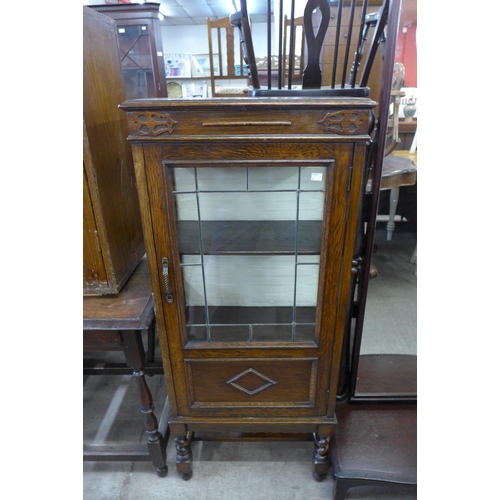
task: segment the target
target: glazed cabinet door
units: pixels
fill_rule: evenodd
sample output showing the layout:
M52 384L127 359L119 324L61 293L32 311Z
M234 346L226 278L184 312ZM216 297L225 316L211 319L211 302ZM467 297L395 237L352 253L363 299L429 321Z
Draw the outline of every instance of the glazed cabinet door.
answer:
M299 143L291 141L254 144L222 141L207 143L184 143L180 146L143 144L141 152L144 158L148 195L154 207L150 210L157 268L161 273L162 305L178 414L191 417L258 416L276 417L299 416L326 416L333 413L328 407L330 384L334 381L343 327L347 284L350 278L355 219L348 216L358 205L364 161L364 146L351 142L329 144Z
M159 70L156 63L156 51L154 35L154 28L152 22L143 19L143 22L137 22L137 24L125 24L119 21L117 23L118 39L121 59L122 71L127 99L132 99L137 98L158 97L162 97L166 96L166 92L161 92L160 78L162 79L161 84L165 86L163 74L156 74Z

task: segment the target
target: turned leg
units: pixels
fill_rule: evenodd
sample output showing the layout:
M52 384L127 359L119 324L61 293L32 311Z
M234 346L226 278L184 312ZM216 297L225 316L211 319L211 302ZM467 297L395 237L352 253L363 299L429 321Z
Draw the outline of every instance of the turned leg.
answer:
M148 443L147 443L149 452L157 473L161 477L165 477L168 472L168 468L166 464L165 441L158 429L158 422L154 412L152 397L143 372L144 356L144 350L140 331L123 331L121 332L127 364L133 369L132 375L136 381L141 407L141 412L144 416L144 420Z
M156 336L155 334L156 322L157 321L153 320L148 329L147 336L148 347L147 354L147 359L148 363L154 363L155 359L155 348Z
M388 241L392 239L392 235L395 228L395 224L394 220L395 220L396 211L399 199L399 187L395 187L390 190L390 201L389 220L386 227L387 231L387 239Z
M171 431L174 436L174 440L176 451L176 468L182 479L189 480L192 476L192 454L190 445L193 436L193 432L187 432L184 425L175 424L171 424Z
M319 482L324 480L327 476L330 466L329 452L331 436L322 437L317 434L314 434L314 444L315 444L313 476L314 479Z

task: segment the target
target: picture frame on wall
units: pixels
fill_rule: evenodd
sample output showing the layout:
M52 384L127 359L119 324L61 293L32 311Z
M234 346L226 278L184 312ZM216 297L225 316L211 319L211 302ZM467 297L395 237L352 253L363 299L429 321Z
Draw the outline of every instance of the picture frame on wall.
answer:
M210 54L192 54L192 77L205 77L210 76ZM219 59L219 55L214 53L213 57L214 67L214 73L216 76L220 76Z
M184 82L182 84L182 97L187 99L202 98L208 98L208 86L206 81L199 81L195 83L191 82L192 83Z
M190 54L165 54L164 57L166 78L191 78L191 58Z

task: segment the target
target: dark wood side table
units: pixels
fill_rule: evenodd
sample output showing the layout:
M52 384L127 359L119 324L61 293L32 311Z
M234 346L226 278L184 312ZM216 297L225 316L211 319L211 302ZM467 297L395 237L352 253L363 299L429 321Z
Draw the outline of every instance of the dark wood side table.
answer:
M413 119L410 123L403 120L400 120L398 124L399 130L399 136L401 140L396 147L396 150L410 150L417 128L417 119Z
M146 259L144 258L119 294L96 297L83 297L83 352L114 351L123 351L128 368L123 372L123 368L113 371L112 367L105 371L97 369L87 369L86 374L107 373L131 373L137 384L141 410L143 414L148 441L146 445L126 445L96 444L84 446L83 459L89 461L152 460L158 474L161 478L167 475L166 454L165 450L169 432L168 428L161 430L154 412L152 397L145 378L145 353L142 340L142 331L147 330L150 338L154 334L155 318L152 294ZM161 369L157 367L147 373L159 373Z

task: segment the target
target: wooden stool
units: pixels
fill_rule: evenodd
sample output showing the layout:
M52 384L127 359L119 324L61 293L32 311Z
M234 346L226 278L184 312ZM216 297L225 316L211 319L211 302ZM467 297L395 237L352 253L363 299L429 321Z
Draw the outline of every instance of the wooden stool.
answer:
M127 365L125 369L119 365L115 371L112 366L105 370L87 368L86 374L107 373L132 373L138 388L141 411L144 415L146 432L148 436L147 445L125 445L97 444L84 446L83 459L87 461L152 460L158 474L161 478L167 475L166 454L165 450L168 439L168 428L163 431L159 431L151 394L145 379L145 353L142 340L142 332L147 329L149 338L154 337L155 319L153 301L146 259L144 258L118 295L83 297L83 352L110 351L123 351ZM161 368L154 367L147 373L161 373ZM150 343L148 351L152 351Z
M349 489L356 486L379 485L407 485L408 489L416 491L417 479L417 405L412 403L402 404L355 404L345 403L337 406L338 425L335 431L331 453L335 485L333 499L344 500Z

